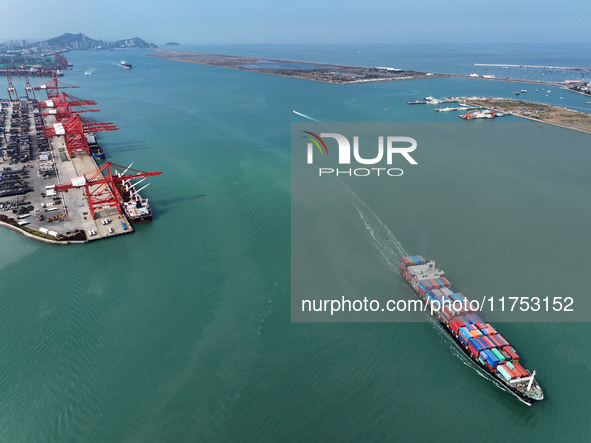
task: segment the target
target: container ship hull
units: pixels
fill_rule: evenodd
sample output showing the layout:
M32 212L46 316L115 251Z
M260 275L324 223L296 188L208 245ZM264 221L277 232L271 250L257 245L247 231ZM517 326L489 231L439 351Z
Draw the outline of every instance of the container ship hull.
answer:
M537 383L534 379L535 373L531 374L518 363L518 356L511 347L511 351L517 359L510 361L511 366L520 368L521 374L516 376L511 380L524 380L521 382L511 381L503 377L497 369L498 364L494 367L484 363L465 342L461 339L459 334L454 331L450 325L453 320L446 319L442 313L436 310L432 315L430 309L427 309L427 313L438 323L441 328L451 339L458 348L477 366L479 370L491 377L498 385L516 395L520 400L529 405L536 401L543 400L543 392ZM426 291L417 283L421 280L409 274L410 265L408 268L404 262L400 266L401 274L407 282L419 300L428 305L431 301L427 295L432 292ZM497 333L491 325L480 321L479 324L494 332L490 337L494 337ZM451 285L446 279L441 279L447 284L442 284L440 288L448 288L448 292ZM419 256L405 257L404 259L411 259L418 257L424 262L422 264L429 265ZM505 351L509 345L507 341L506 345L497 346ZM464 311L471 319L475 313L466 311ZM453 316L452 319L459 318L464 318L464 316ZM475 320L482 320L476 314ZM440 276L444 272L436 270ZM525 387L529 383L531 390ZM481 351L476 353L482 355ZM531 383L528 382L531 376Z
M134 184L129 181L122 182L117 185L117 190L123 212L128 220L133 223L136 224L148 222L152 220L152 214L148 199L142 198L139 192L144 189L147 185L138 190L136 187L142 180Z
M123 60L120 63L120 67L124 68L125 69L132 69L132 65Z

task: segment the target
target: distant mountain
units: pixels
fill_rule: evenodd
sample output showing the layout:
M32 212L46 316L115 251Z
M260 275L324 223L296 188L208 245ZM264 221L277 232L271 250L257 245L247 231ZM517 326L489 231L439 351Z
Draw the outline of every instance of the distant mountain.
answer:
M148 43L142 39L137 37L113 42L92 39L81 33L76 34L66 33L63 35L39 42L33 44L33 46L43 47L53 49L60 49L67 48L71 49L120 48L157 48L157 46L151 43Z
M120 40L113 43L113 47L118 48L148 48L152 49L157 48L157 45L150 43L148 43L139 37L135 37L130 39Z

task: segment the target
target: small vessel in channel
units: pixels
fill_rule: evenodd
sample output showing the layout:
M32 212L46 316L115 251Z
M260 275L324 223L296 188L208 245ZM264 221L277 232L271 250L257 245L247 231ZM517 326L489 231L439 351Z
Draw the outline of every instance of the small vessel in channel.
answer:
M120 65L122 68L127 69L132 69L132 65L128 63L124 60L121 60Z

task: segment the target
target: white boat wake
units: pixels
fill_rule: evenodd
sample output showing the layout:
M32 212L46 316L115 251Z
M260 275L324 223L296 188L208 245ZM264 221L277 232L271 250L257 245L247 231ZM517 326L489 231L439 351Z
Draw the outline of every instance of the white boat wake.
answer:
M321 121L307 115L299 112L295 110L293 110L293 113L300 116L310 120L313 121L317 122L321 122Z

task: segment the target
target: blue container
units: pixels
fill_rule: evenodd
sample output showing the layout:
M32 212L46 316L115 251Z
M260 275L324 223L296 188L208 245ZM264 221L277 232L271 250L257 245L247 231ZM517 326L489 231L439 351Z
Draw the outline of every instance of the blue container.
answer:
M468 329L464 327L463 327L459 329L459 334L464 336L468 340L472 338L470 334Z
M470 338L470 344L479 352L484 350L485 349L482 343L476 338L472 338L471 340Z
M501 361L489 350L485 350L484 353L485 351L486 358L490 365L492 366L496 366Z

